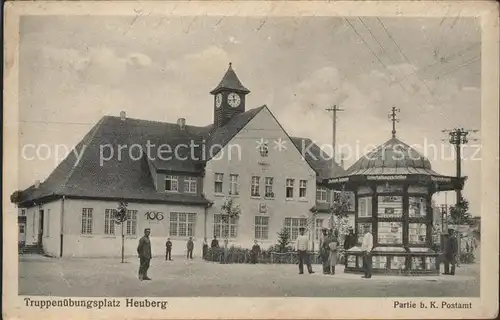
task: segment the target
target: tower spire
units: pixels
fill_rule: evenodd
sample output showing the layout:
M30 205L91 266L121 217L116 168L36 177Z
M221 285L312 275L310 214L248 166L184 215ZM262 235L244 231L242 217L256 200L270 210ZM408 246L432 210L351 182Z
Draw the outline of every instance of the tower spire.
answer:
M399 123L400 119L396 117L396 113L399 113L400 111L401 110L395 107L392 107L391 112L389 115L389 119L392 123L392 138L396 138L396 123Z

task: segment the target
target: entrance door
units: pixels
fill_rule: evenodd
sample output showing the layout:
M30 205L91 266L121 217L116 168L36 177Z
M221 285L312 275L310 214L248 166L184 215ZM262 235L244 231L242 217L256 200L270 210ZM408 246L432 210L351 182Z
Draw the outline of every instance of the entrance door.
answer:
M19 223L19 244L24 245L26 241L26 224L24 223Z
M44 220L44 210L39 210L39 226L38 241L38 245L41 246L43 245L43 238Z

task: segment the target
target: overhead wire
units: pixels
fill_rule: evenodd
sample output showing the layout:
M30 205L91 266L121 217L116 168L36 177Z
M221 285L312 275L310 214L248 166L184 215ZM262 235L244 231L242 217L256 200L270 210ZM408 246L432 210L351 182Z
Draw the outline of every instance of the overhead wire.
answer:
M411 63L399 45L388 30L379 17L377 17L378 22L379 22L384 30L392 41L407 63L411 65ZM415 73L419 79L423 84L429 92L433 98L437 101L438 99L434 96L433 92L428 86L425 80L422 78L417 70Z

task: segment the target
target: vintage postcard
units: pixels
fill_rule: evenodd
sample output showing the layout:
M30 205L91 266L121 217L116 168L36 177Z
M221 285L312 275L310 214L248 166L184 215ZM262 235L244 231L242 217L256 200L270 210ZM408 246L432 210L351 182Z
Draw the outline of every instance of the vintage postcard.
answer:
M495 1L382 1L378 2L320 1L105 1L11 2L5 4L3 178L3 315L5 319L365 319L492 318L498 315L498 226L499 10Z

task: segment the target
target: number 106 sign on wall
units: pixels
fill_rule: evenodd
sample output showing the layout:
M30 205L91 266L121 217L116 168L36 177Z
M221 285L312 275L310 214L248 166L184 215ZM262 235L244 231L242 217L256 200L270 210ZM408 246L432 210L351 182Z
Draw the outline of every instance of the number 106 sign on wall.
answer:
M149 211L145 213L145 216L147 220L155 220L160 221L164 219L164 216L162 212Z

